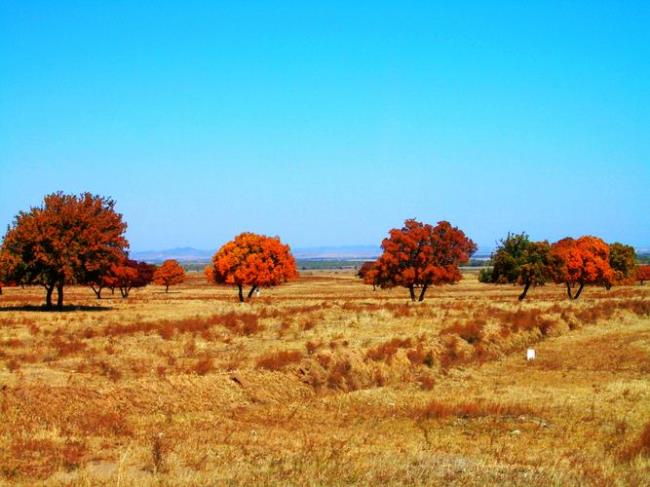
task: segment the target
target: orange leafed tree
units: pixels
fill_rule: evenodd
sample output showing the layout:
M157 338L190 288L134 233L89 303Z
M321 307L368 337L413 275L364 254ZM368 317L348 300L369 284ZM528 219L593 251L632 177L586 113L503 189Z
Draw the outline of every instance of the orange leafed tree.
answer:
M376 282L383 288L400 286L408 288L411 300L416 301L415 289L420 288L418 301L423 301L428 288L433 285L452 284L459 281L462 277L458 265L467 262L476 249L475 243L465 236L463 232L446 221L441 221L435 226L408 219L400 229L392 229L382 243L383 253L375 262Z
M295 261L291 254L289 246L282 243L279 238L245 232L237 236L218 250L212 260L212 271L205 271L206 276L213 282L218 284L237 285L240 302L244 302L243 286L252 286L247 297L251 298L256 290L262 287L272 287L298 277L298 273Z
M161 266L157 268L153 275L154 283L165 286L165 292L167 292L170 286L183 283L185 279L185 272L183 267L174 259L168 259L170 260L165 260Z
M40 284L46 289L46 306L51 309L53 290L57 291L57 308L63 308L63 287L68 284L87 284L96 280L122 258L128 243L124 235L126 227L121 215L114 211L114 200L85 193L78 196L58 192L46 196L42 205L18 214L5 235L2 246L2 271L4 280L21 284Z
M637 267L636 272L636 279L643 285L646 280L650 280L650 265L641 265Z
M552 245L552 254L556 260L555 281L566 284L567 292L569 299L578 299L586 285L598 285L611 286L615 278L615 274L609 263L609 246L602 239L592 236L583 236L577 239L565 238Z
M155 267L145 262L139 262L130 259L124 258L120 263L112 265L109 271L102 276L97 282L92 282L91 287L95 293L98 299L101 299L101 293L104 288L109 288L113 292L115 288L119 288L121 296L126 299L132 289L146 286L152 282Z
M361 278L365 284L370 284L373 286L373 290L375 290L377 283L377 272L376 267L374 261L367 261L362 264L359 269L357 273L357 277Z

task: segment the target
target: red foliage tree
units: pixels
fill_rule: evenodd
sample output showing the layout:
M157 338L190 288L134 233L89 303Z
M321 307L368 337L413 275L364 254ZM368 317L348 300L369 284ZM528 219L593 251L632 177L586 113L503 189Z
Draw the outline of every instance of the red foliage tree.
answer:
M636 277L639 282L643 285L646 280L650 280L650 265L641 265L637 267L636 273Z
M63 308L63 289L66 284L85 284L95 281L123 256L128 243L124 235L126 227L121 215L114 211L114 200L85 193L78 196L59 192L46 196L42 205L18 214L4 237L2 248L2 265L3 279L20 284L38 284L46 288L46 307L52 308L52 291L57 290L57 308Z
M243 287L250 285L251 289L248 294L248 298L252 297L254 292L261 287L272 287L298 277L298 273L295 261L290 252L289 246L282 244L279 238L244 232L223 246L217 251L212 260L211 278L214 283L220 284L237 285L240 302L244 302ZM210 272L206 272L206 276L210 279Z
M213 265L207 265L204 269L204 277L205 275L207 282L213 284L215 283L214 274L214 270Z
M373 285L373 290L377 289L376 288L377 282L377 272L374 261L369 261L363 263L360 267L357 273L357 277L361 278L364 283Z
M156 269L153 276L155 284L164 285L165 287L165 292L168 292L169 286L182 283L185 279L185 272L182 266L174 259L164 260L162 265Z
M603 285L607 287L611 286L615 278L615 274L609 263L609 246L602 239L591 236L583 236L577 239L565 238L552 245L552 254L556 260L555 271L555 281L559 283L565 283L569 299L578 299L582 292L585 285ZM577 285L577 291L573 292Z
M128 259L125 259L117 265L112 266L109 272L102 276L101 282L97 285L99 292L95 291L99 299L100 298L101 288L106 287L112 290L119 288L122 298L127 298L133 288L137 288L144 287L152 282L156 267L147 263Z
M428 287L432 285L452 284L460 280L462 276L458 266L463 263L467 262L476 249L475 243L465 236L463 232L446 221L441 221L434 227L409 218L401 229L392 229L389 233L389 237L382 241L383 254L375 261L376 281L383 288L401 286L408 288L411 300L415 301L415 288L420 288L419 301L423 301Z
M119 262L113 265L104 273L88 283L98 299L102 298L101 294L104 289L108 288L113 293L116 288L120 290L120 294L124 298L128 297L130 292L134 288L144 287L153 281L153 275L156 267L145 262L132 260L125 255L123 255Z

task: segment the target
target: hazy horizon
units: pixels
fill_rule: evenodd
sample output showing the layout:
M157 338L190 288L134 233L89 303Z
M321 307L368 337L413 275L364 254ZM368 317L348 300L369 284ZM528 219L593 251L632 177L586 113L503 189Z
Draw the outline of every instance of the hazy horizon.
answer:
M410 217L431 223L449 220L481 246L489 246L510 232L526 231L536 241L591 234L643 248L649 248L650 170L650 3L578 2L565 3L461 2L452 5L420 2L329 3L325 5L274 3L133 2L97 3L8 2L0 4L0 225L6 226L19 211L41 203L43 195L59 190L71 193L86 191L113 197L129 226L127 235L133 249L212 248L245 230L279 236L293 247L379 244L389 231Z

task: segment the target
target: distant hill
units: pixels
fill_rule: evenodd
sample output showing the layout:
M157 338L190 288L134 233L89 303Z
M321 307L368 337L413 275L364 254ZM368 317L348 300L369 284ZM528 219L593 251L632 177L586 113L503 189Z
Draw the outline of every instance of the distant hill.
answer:
M130 258L137 260L156 263L169 259L175 259L180 262L199 261L208 261L214 253L214 251L204 250L186 247L165 250L149 251L134 251L130 253Z
M364 260L376 258L380 254L381 250L378 246L356 245L349 246L329 246L305 248L299 248L293 249L292 253L296 259L306 260L310 259L327 260L331 259L336 260L344 259L351 260Z
M381 254L380 246L364 245L350 245L348 246L331 246L296 248L292 250L294 257L299 260L372 260ZM181 247L163 250L134 251L129 254L132 259L154 263L162 262L167 259L175 259L181 262L208 262L216 250L208 250L189 247ZM481 247L473 257L478 259L488 258L493 249Z
M380 252L380 248L373 246L353 245L353 246L298 248L293 249L292 253L296 259L305 260L364 260L376 258ZM183 247L163 250L131 251L130 256L132 259L154 263L163 261L167 259L175 259L181 262L207 262L214 254L215 250L210 250L198 249L190 247Z

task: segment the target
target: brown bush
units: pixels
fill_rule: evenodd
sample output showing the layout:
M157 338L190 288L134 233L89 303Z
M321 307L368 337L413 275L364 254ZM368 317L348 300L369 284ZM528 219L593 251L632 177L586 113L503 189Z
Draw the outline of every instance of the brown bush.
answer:
M322 346L322 342L308 341L305 345L308 354L311 355L316 351Z
M527 406L516 404L505 404L475 401L471 402L462 402L454 404L449 404L443 403L437 400L433 400L425 405L409 409L406 413L415 419L438 419L452 416L460 418L476 418L492 416L505 417L516 417L536 414L537 413Z
M441 331L441 334L456 334L468 343L471 344L475 344L481 341L484 336L483 330L486 323L485 320L479 319L481 320L474 320L465 324L457 322Z
M409 338L404 339L394 338L389 341L381 344L374 348L369 349L366 354L366 358L375 361L385 361L388 363L392 362L393 357L400 348L409 348L412 344L412 340Z
M86 344L72 337L70 337L67 341L62 339L60 336L55 336L52 342L53 347L56 349L59 357L63 357L77 353L84 350L86 348Z
M202 376L214 370L213 358L206 357L198 360L196 364L191 368L191 372L195 373Z
M303 358L302 353L296 350L288 350L286 351L277 351L266 354L259 358L256 363L256 367L268 370L279 370L290 364L298 362Z
M630 461L639 456L650 457L650 422L647 422L637 440L622 451L621 455L621 459L625 461Z
M432 367L434 363L433 353L431 350L425 351L423 346L420 342L415 349L412 349L407 352L407 357L413 366L425 365L428 367Z
M357 388L352 376L352 366L349 360L345 359L342 359L336 362L330 371L327 381L329 387L334 389L353 390Z

